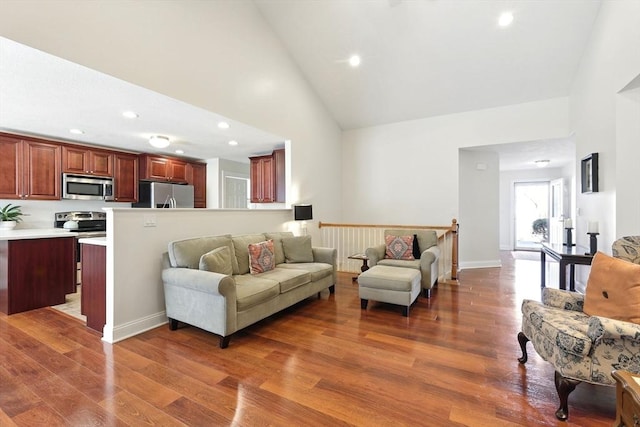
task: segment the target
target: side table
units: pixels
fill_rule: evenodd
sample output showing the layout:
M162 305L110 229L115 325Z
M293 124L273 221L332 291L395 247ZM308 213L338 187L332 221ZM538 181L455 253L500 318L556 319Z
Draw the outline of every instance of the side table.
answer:
M360 260L362 261L361 272L365 272L369 269L368 264L368 257L364 254L353 254L355 255L348 256L348 259ZM352 281L357 281L357 276L352 277Z
M640 375L631 373L626 371L615 370L611 373L616 382L616 419L613 425L617 427L625 426L630 427L640 426Z

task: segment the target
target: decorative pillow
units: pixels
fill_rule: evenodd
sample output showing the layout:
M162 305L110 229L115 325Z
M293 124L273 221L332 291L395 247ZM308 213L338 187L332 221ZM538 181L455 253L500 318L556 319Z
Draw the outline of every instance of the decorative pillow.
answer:
M412 249L413 257L416 259L420 259L421 255L421 252L419 247L417 235L415 234L412 236L414 237L413 244L413 251Z
M199 262L199 269L201 270L213 272L226 275L232 275L233 271L231 259L231 253L227 245L212 250L202 255Z
M248 246L250 273L253 274L257 274L269 271L275 268L274 244L272 239L267 241L250 244Z
M414 236L397 236L387 235L385 237L386 249L385 258L405 260L414 260L413 251L413 246Z
M601 252L597 252L592 262L586 289L583 310L586 314L610 318L640 324L640 265L616 258L611 257Z
M294 237L286 237L282 239L282 243L285 257L286 263L309 263L314 262L311 239L311 236L298 236Z

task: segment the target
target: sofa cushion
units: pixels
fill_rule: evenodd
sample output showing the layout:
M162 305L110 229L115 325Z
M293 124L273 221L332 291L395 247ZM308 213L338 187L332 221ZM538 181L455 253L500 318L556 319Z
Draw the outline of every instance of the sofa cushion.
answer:
M391 259L414 260L413 251L413 236L408 235L406 236L399 236L387 235L385 238L385 258Z
M282 244L282 239L285 238L294 236L292 232L271 232L267 233L264 233L266 238L274 241L275 257L275 264L281 264L285 262L285 258L284 251Z
M378 261L377 265L400 267L409 268L420 269L420 260L404 260L386 259L387 258Z
M584 312L588 314L640 324L640 265L609 256L601 252L597 252L592 262L584 298Z
M314 261L311 240L311 236L298 236L296 237L291 237L283 238L282 241L286 263L306 263Z
M539 302L531 300L524 300L522 306L522 314L530 321L534 328L536 333L542 334L549 342L554 343L566 353L582 357L588 356L591 350L592 343L587 334L589 325L589 316L585 313L561 309L553 307L545 306ZM529 337L532 341L535 337Z
M272 270L264 273L259 276L263 278L276 281L280 283L280 293L284 293L290 290L306 284L310 283L312 279L311 273L303 270L289 269L281 268L280 266ZM281 265L287 265L286 263Z
M277 266L277 269L281 269L302 270L311 273L311 280L315 282L325 277L333 275L333 267L331 264L315 262L313 263L299 263L281 264Z
M185 239L173 241L168 244L168 252L170 261L172 267L176 267L198 269L201 256L219 247L227 246L230 250L232 267L235 275L238 268L234 253L233 243L230 235L223 235L219 236L211 236Z
M237 307L237 311L243 311L263 303L278 296L280 292L279 282L264 278L259 275L244 274L233 276L236 283Z
M248 247L250 270L250 274L257 274L266 272L275 269L274 245L273 240L268 240L263 242L249 244Z
M235 256L237 263L237 269L234 269L234 274L246 274L250 272L249 263L249 257L248 246L252 243L257 243L267 240L263 234L247 234L245 235L240 235L232 236L233 245Z
M224 247L217 248L201 256L199 264L199 269L201 270L213 272L226 275L233 275L233 268L231 262L231 253L228 246L222 246Z

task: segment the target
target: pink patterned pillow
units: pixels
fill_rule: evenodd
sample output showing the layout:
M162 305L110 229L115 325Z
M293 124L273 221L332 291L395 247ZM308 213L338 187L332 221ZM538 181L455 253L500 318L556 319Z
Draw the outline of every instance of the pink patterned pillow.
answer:
M385 237L386 249L385 258L405 260L414 260L413 251L413 243L414 237L410 235L406 236L393 236L389 235Z
M250 272L252 274L257 274L272 270L275 268L275 255L273 239L262 242L248 245Z

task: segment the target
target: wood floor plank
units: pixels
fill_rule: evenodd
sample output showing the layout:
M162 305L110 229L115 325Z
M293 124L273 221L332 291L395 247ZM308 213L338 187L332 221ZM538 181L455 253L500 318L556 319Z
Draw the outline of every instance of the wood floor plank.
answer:
M540 299L539 260L514 259L509 252L502 252L502 268L462 270L459 285L440 283L429 300L420 296L405 318L398 306L372 302L366 311L360 308L357 285L351 281L352 274L340 273L334 296L325 291L320 299L310 298L233 335L228 349L219 349L217 336L186 324L173 332L165 325L113 345L100 341L100 335L75 319L48 308L8 316L0 313L0 425L108 425L217 426L221 425L326 426L537 426L596 427L612 425L615 415L615 388L581 383L569 398L570 418L562 424L553 415L559 404L553 381L553 367L530 349L527 365L518 364L520 349L516 338L521 322L522 298Z

